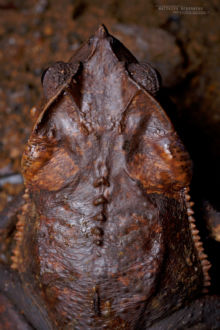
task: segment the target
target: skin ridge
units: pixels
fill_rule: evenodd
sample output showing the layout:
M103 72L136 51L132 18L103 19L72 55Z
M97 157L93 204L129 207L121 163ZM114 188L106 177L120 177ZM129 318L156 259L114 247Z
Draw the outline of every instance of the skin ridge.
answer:
M186 206L187 204L187 210L189 225L191 232L192 238L194 242L195 247L202 266L203 274L204 282L203 280L203 285L204 287L203 292L206 293L208 292L208 288L211 284L211 279L208 272L211 267L211 265L208 259L208 257L204 252L203 243L202 245L201 239L199 235L199 231L197 230L195 222L195 218L192 216L194 213L192 208L194 204L191 200L191 198L189 194L189 187L187 187L184 192L185 196Z

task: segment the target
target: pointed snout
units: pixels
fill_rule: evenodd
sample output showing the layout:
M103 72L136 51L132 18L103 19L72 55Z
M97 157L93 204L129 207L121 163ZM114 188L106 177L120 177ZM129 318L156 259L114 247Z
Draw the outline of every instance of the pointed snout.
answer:
M103 24L99 26L94 35L95 37L99 39L103 39L107 37L108 36L109 36L108 30L107 29L104 24Z

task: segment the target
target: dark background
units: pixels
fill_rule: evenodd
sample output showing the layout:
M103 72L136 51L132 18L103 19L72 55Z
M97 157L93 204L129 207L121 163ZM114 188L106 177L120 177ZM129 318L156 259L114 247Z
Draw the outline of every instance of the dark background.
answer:
M172 1L116 0L59 0L23 0L0 0L0 210L24 188L20 174L20 161L25 142L29 136L32 125L30 111L40 101L41 89L40 78L44 69L57 60L68 61L75 49L95 31L99 24L104 23L112 34L121 40L140 61L148 61L161 72L163 87L159 96L159 100L171 118L190 154L194 164L191 194L195 203L195 214L205 248L213 265L210 273L213 277L211 292L219 292L218 280L220 273L218 259L220 251L216 236L220 239L219 189L220 185L220 97L219 93L220 81L219 77L220 69L219 63L220 45L219 1L179 0ZM207 229L207 223L215 229L211 231Z

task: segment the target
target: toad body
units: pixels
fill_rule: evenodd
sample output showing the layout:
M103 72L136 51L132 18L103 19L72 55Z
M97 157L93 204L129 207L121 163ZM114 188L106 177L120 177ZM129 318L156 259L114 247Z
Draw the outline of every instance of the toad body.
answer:
M104 26L100 26L92 38L76 52L68 63L58 62L45 71L43 78L44 104L38 115L23 155L22 165L25 184L25 204L17 225L18 231L12 267L17 270L22 281L34 295L34 303L41 306L45 321L39 329L147 329L187 304L209 285L208 267L210 267L202 248L194 222L189 194L189 186L191 178L191 162L186 151L167 116L155 99L159 86L159 80L156 72L149 64L141 65L119 41L110 35Z

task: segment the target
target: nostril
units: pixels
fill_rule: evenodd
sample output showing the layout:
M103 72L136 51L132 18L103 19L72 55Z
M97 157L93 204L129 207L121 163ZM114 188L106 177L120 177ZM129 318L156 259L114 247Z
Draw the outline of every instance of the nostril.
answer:
M98 38L103 39L101 38L106 38L109 34L107 29L103 23L102 25L100 25L98 29L95 33L95 36Z

